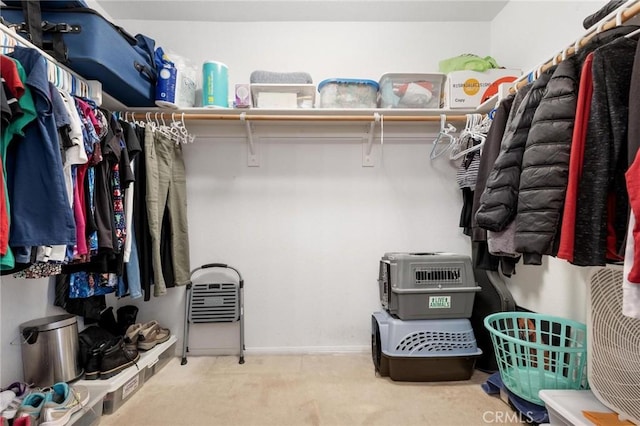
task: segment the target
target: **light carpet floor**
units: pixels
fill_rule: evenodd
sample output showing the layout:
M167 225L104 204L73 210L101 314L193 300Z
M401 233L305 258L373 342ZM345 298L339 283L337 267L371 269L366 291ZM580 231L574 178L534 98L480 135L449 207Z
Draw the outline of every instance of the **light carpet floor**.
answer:
M100 425L155 426L167 425L284 426L310 425L331 426L373 425L469 426L489 424L513 425L517 418L509 407L497 397L486 395L479 385L486 380L487 374L475 371L470 381L426 383L398 382L376 375L370 354L297 355L245 355L245 364L239 366L237 357L189 357L186 366L180 366L180 358L174 358L114 413L102 416Z

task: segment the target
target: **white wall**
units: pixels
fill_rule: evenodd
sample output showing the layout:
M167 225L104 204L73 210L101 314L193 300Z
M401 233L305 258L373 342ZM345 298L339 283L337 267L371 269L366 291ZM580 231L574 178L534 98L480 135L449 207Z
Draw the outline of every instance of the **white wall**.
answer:
M262 70L287 72L296 71L308 71L316 84L327 78L365 78L377 81L384 72L438 72L438 60L468 52L476 52L485 56L489 51L489 23L411 22L257 22L237 23L217 22L213 23L193 22L121 21L122 25L131 31L153 35L158 45L170 52L175 52L190 59L200 72L202 62L206 60L216 60L226 63L229 68L230 88L236 83L248 83L251 71Z
M576 39L585 34L585 30L582 25L583 20L604 5L607 1L595 0L580 1L560 0L553 1L535 0L516 0L510 1L494 19L490 25L491 54L500 58L500 64L509 67L517 67L526 72L536 69L539 65L551 59L554 54L558 54L566 47L572 46Z

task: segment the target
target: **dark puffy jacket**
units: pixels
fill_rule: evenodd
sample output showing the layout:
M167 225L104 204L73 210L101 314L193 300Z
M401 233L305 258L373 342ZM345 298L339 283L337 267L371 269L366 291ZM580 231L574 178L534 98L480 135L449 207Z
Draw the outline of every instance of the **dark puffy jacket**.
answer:
M574 56L559 64L546 87L546 92L535 112L524 150L520 180L516 223L515 246L516 251L523 254L523 263L540 265L542 255L557 255L560 225L568 180L569 163L577 100L578 84L578 74Z
M507 129L503 138L500 152L488 177L485 189L480 199L480 205L476 214L476 220L479 226L490 231L503 231L515 217L517 210L518 194L524 149L534 114L545 93L547 84L555 67L540 75L538 79L534 81L531 89L516 112L516 116Z

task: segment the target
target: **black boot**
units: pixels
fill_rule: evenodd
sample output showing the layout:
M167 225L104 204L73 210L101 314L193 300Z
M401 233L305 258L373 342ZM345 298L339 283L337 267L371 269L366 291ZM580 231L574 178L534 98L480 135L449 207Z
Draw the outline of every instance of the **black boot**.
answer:
M109 307L102 312L101 311L100 318L98 324L99 326L114 335L121 335L119 332L118 325L115 318L112 307Z
M139 360L140 356L137 350L133 349L127 349L125 346L124 340L120 337L109 342L109 345L102 354L102 358L100 364L100 379L109 379L128 367L134 364Z
M109 343L108 341L103 341L95 344L91 349L84 367L85 375L85 380L95 380L100 378L100 372L102 357Z
M119 336L124 336L127 330L131 325L136 323L136 320L138 311L138 307L131 305L128 305L118 308L117 313L117 320L119 331Z

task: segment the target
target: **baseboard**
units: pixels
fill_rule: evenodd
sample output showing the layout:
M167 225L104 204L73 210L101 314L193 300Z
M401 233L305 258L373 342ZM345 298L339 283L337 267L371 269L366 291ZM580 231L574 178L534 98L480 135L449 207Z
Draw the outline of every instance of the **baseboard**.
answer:
M309 347L267 347L253 348L249 347L245 349L245 355L290 355L313 354L342 354L369 353L372 349L367 346L324 346L320 347L313 346ZM186 356L207 356L238 355L238 348L191 348Z

